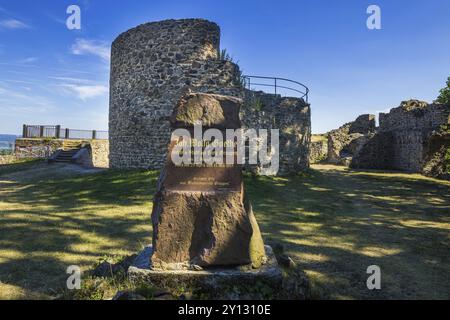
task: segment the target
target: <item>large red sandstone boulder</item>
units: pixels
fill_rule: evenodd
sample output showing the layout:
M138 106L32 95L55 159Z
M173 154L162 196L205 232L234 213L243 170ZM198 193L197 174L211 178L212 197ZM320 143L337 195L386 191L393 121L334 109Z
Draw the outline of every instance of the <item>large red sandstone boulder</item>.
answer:
M209 165L193 166L175 165L171 158L171 152L178 141L171 141L165 167L161 174L154 202L152 215L153 229L153 254L151 262L154 269L173 269L188 268L193 265L203 267L235 265L251 265L258 268L264 262L265 256L263 241L249 202L245 195L241 169L240 165L214 166ZM240 127L239 117L240 99L218 95L189 93L180 100L171 117L172 129L183 128L191 130L195 123L202 122L206 127L218 129L225 133L225 129L235 129Z

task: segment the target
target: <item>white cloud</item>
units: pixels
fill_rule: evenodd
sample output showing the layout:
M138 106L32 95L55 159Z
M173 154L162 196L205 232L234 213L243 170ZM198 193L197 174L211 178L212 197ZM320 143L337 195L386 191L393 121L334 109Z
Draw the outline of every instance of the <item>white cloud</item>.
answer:
M25 94L16 90L12 90L4 88L0 88L0 111L6 115L28 113L32 112L37 113L44 113L49 112L56 109L51 101L49 101L47 97L36 95Z
M107 42L94 40L89 40L80 38L75 40L75 42L71 48L71 52L76 55L84 55L89 54L97 56L106 61L110 61L110 46Z
M71 77L55 76L49 76L48 78L61 81L74 83L81 84L92 84L93 81L88 79Z
M66 25L66 20L55 16L53 14L47 13L46 14L47 18L48 17L55 22L58 23L65 25Z
M0 28L13 29L23 29L30 28L28 25L18 20L14 19L7 19L5 20L0 20Z
M5 79L4 81L5 81L9 82L14 83L24 84L33 85L37 83L32 81L19 80Z
M65 85L60 85L62 86L71 90L71 91L76 93L80 99L84 101L87 99L92 98L106 94L109 91L107 86L101 85L94 85L90 86L86 85L64 84Z
M18 63L25 64L31 63L36 61L39 59L36 57L28 57L17 61Z

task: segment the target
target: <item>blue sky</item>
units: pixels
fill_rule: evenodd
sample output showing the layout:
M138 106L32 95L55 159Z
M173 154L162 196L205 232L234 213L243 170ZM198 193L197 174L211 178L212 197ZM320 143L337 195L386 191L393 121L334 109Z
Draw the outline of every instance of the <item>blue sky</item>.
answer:
M21 0L11 1L0 0L0 133L20 133L22 124L58 124L77 129L107 129L108 111L109 44L122 32L141 23L171 18L199 17L218 22L222 31L221 46L231 54L246 74L286 77L305 83L311 90L310 98L312 113L313 132L324 132L337 127L363 113L376 113L397 106L401 100L416 98L430 101L434 99L450 74L450 1L362 0L331 1L323 0L273 1L192 1L188 0L178 1L135 0L123 1L92 0L76 1L51 0L29 1ZM366 9L371 3L381 7L382 30L368 30L366 26ZM68 30L64 24L67 18L66 9L72 3L81 7L81 30Z

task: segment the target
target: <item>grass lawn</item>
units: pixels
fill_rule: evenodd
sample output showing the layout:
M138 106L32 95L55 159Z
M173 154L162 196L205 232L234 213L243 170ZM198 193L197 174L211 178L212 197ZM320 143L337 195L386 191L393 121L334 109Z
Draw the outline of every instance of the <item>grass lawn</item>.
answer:
M284 245L287 252L305 269L311 280L314 298L335 298L340 299L363 298L450 298L450 183L414 175L394 173L352 171L339 166L318 165L306 174L288 178L246 177L247 188L266 242L278 242ZM67 265L77 264L86 270L104 256L123 255L134 253L152 241L150 216L153 192L158 176L157 171L108 171L82 170L76 166L38 164L0 172L0 299L35 298L49 298L61 292L65 286ZM366 288L366 268L373 264L380 266L382 274L382 290L373 292Z
M318 142L322 141L323 142L327 142L327 135L323 134L314 134L312 135L311 136L311 142Z
M44 160L36 159L25 158L23 159L18 159L13 163L0 165L0 175L3 175L9 173L16 172L21 170L25 170L31 167L40 162L44 162Z

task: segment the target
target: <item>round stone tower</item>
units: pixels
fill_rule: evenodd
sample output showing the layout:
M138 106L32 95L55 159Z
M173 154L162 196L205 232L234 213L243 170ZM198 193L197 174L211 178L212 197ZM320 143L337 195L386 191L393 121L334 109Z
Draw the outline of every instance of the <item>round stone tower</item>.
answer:
M185 19L181 20L169 20L144 24L123 33L116 38L112 45L111 60L109 128L110 138L110 166L114 168L147 168L158 169L162 167L171 133L168 118L180 97L189 89L196 92L227 94L235 96L241 94L238 86L239 74L238 67L233 63L219 59L220 29L216 24L202 19Z

